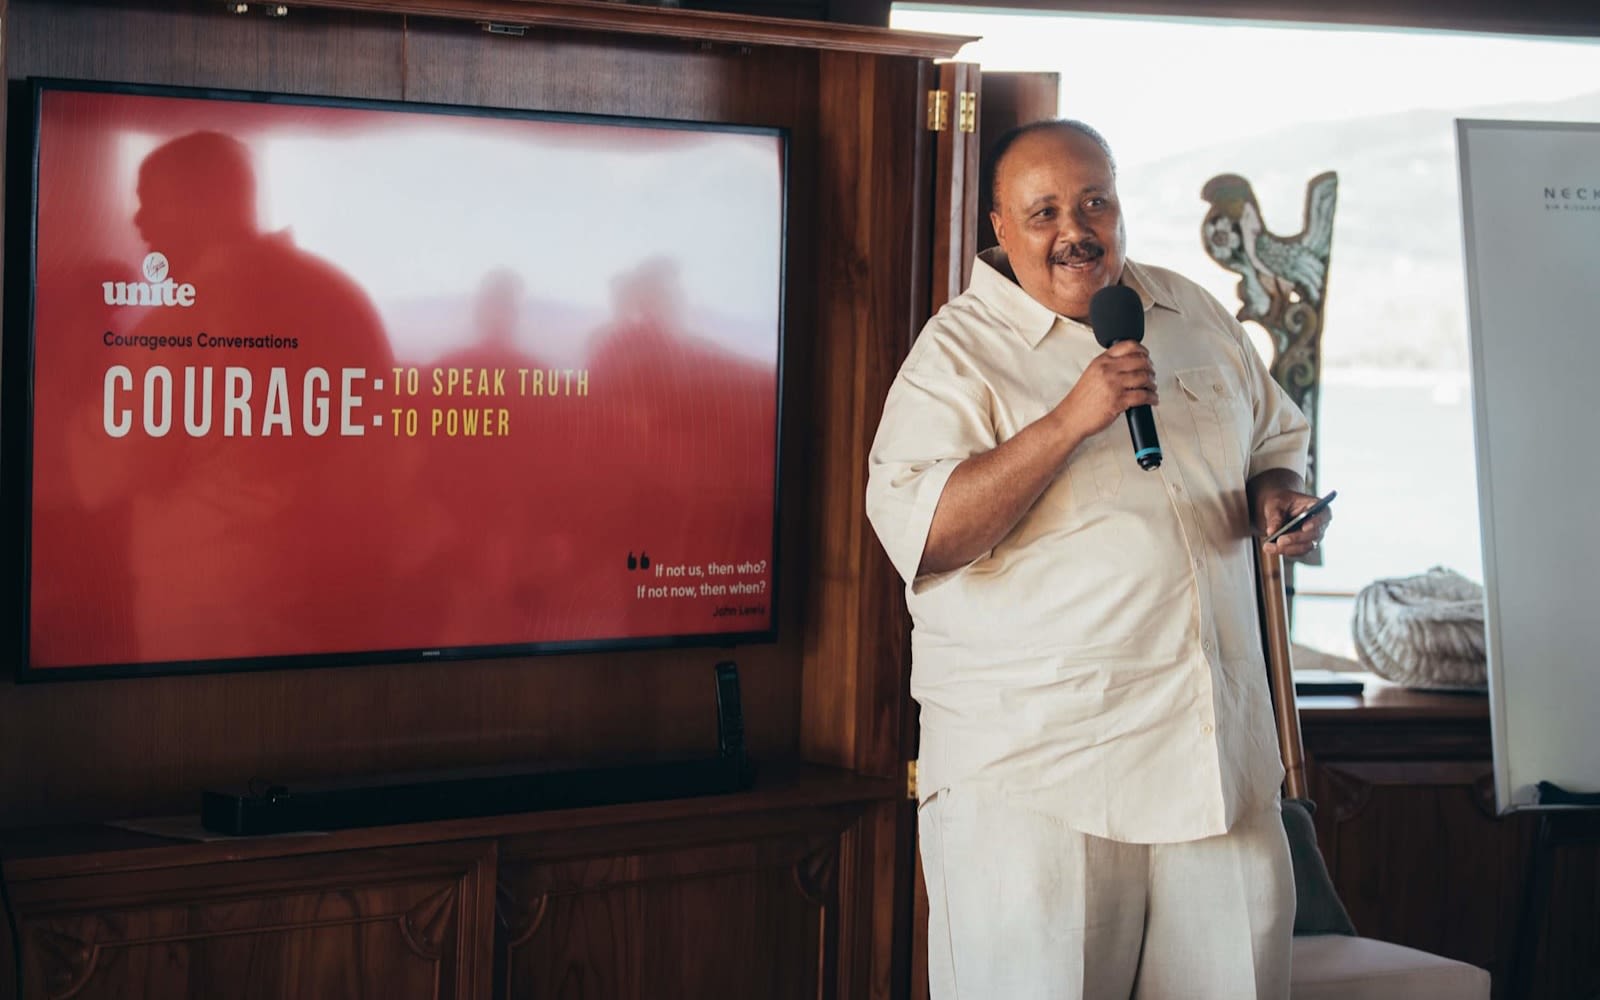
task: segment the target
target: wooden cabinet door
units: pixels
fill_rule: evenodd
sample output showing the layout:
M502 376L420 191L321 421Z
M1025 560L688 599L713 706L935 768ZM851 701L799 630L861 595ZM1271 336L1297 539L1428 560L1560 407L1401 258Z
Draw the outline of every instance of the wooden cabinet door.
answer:
M700 1000L723 997L798 1000L841 996L841 943L852 938L841 912L840 860L850 855L842 817L822 825L725 818L713 823L676 824L622 839L608 832L584 833L589 850L571 838L542 838L507 844L500 882L500 913L505 941L496 959L499 996L511 1000L591 1000Z
M1059 117L1059 74L1039 72L984 72L982 76L982 87L979 102L978 136L983 155L987 154L997 139L1008 130L1023 124ZM997 244L989 216L991 179L986 161L979 178L980 186L977 200L976 245L979 252Z
M940 65L939 89L929 95L928 126L935 134L934 216L932 230L933 261L930 314L963 291L970 279L977 238L978 175L980 167L980 145L977 127L981 80L977 64L951 62Z
M1339 895L1360 934L1487 967L1498 982L1506 978L1525 862L1525 824L1496 817L1493 805L1492 764L1488 761L1322 761L1312 770L1311 795L1317 806L1318 840Z
M13 887L24 952L25 996L33 1000L167 1000L172 997L217 1000L479 1000L488 995L494 846L479 842L207 864L23 882Z
M933 238L933 277L931 285L931 313L967 288L976 254L997 244L988 216L990 205L988 152L1003 133L1019 125L1058 116L1059 74L1028 72L981 72L977 64L950 62L941 65L939 95L930 95L929 126L936 133Z

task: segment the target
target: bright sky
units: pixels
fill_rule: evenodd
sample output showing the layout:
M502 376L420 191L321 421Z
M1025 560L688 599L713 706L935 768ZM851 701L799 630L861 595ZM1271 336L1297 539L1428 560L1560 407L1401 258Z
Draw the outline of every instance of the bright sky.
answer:
M1296 122L1315 121L1424 108L1459 110L1532 100L1545 101L1600 91L1600 40L1553 39L1441 32L1266 25L1256 22L1047 13L1022 13L895 4L891 27L983 37L956 57L995 70L1055 71L1061 74L1062 113L1101 126L1122 164L1131 164ZM1251 115L1217 114L1216 89L1225 82ZM1122 132L1111 123L1122 121L1160 122L1161 128ZM1185 80L1205 83L1185 89Z

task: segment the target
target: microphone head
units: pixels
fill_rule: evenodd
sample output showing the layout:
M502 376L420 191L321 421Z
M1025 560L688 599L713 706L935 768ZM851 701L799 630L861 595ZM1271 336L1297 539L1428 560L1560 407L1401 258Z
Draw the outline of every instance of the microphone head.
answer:
M1089 316L1096 340L1104 348L1108 348L1114 343L1125 340L1141 341L1144 334L1144 308L1139 295L1126 285L1107 286L1094 294L1089 305Z

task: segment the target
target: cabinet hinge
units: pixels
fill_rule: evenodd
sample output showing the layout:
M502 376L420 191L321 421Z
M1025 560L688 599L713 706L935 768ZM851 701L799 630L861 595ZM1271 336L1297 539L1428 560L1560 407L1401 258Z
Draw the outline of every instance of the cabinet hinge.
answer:
M976 129L977 103L977 96L975 92L967 91L959 94L958 111L958 128L961 133L974 133Z
M927 94L927 129L931 131L944 131L948 128L949 106L949 95L941 90L929 90Z
M906 781L905 794L907 799L915 801L918 797L917 775L918 765L916 760L906 761Z

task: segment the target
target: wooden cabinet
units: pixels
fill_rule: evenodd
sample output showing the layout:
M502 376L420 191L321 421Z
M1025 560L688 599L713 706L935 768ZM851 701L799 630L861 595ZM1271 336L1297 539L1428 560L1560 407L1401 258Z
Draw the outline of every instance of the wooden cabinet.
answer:
M1564 846L1553 854L1553 889L1543 912L1524 917L1523 906L1537 819L1527 814L1496 816L1487 699L1481 696L1414 692L1372 680L1365 698L1300 698L1300 712L1319 842L1337 889L1360 933L1475 964L1491 971L1495 998L1514 998L1514 963L1519 935L1530 918L1541 946L1534 960L1529 998L1588 1000L1600 991L1600 852L1593 844Z
M131 997L188 997L465 998L477 996L487 980L488 904L492 898L493 844L467 843L214 863L140 869L112 862L106 870L14 883L13 892L22 936L28 997L119 1000Z
M194 997L263 1000L431 1000L435 998L616 998L620 1000L858 997L871 995L873 955L853 942L871 939L870 861L893 846L874 840L881 812L897 810L892 783L811 769L768 779L750 793L659 803L295 836L186 844L101 826L37 831L13 837L7 869L23 947L27 1000Z

